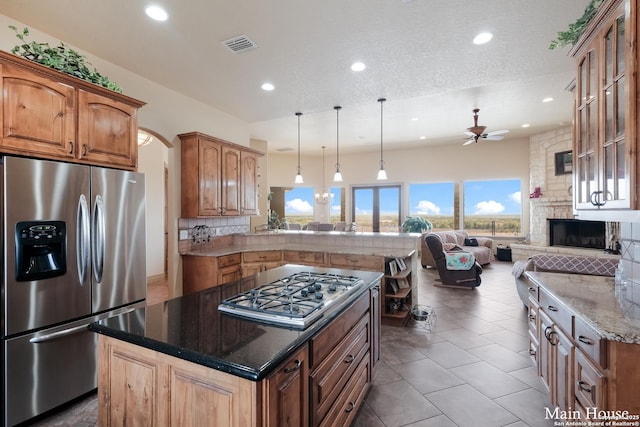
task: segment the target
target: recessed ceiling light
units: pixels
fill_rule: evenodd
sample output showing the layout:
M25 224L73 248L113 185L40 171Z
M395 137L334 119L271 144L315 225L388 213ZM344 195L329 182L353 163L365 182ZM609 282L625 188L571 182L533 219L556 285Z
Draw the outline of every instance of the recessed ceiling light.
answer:
M276 88L275 87L273 84L266 82L268 83L263 83L261 87L264 91L272 91Z
M421 140L425 140L426 138L426 136L420 136L419 139Z
M151 18L158 21L165 21L168 19L168 15L166 11L162 8L158 6L154 5L150 6L149 6L145 9L145 13Z
M527 124L524 124L520 127L525 128L531 127L530 126L530 124L526 123Z
M543 103L547 103L552 101L555 99L552 97L547 97L542 100Z
M480 33L473 39L473 43L477 45L485 44L491 40L493 36L492 34L487 32L482 32L484 33Z
M411 121L417 121L420 119L418 117L415 117L411 118Z
M366 69L366 65L364 63L360 62L356 62L351 65L351 70L355 72L359 72L364 70Z

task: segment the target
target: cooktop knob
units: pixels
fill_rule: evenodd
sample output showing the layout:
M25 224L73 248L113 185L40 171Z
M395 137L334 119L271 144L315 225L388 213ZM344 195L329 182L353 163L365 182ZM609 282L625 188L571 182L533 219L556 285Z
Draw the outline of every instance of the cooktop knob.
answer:
M308 290L306 289L302 289L300 292L302 297L307 297L308 295Z
M335 284L330 284L328 287L328 291L330 292L334 292L338 289L337 288Z
M319 291L316 291L314 295L316 299L323 299L323 293Z

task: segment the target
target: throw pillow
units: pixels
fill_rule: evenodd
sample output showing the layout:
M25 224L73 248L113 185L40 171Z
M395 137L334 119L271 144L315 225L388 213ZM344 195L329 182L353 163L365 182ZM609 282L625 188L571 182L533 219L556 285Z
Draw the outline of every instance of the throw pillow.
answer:
M464 245L467 246L478 246L479 244L476 238L466 238L464 242Z

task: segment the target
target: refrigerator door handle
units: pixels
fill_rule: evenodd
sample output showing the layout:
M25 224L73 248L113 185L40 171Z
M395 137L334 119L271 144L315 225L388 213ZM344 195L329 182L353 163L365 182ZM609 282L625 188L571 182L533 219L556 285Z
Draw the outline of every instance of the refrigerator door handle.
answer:
M95 199L93 217L93 222L92 224L94 232L92 261L95 280L97 284L101 283L104 269L105 245L105 232L104 209L103 198L98 194Z
M45 342L60 338L88 330L88 324L81 325L48 334L43 335L31 338L28 342L36 344Z
M87 271L89 263L90 251L89 242L90 238L88 205L85 195L81 194L79 198L78 203L76 227L76 252L78 276L79 277L80 285L83 286L87 277Z

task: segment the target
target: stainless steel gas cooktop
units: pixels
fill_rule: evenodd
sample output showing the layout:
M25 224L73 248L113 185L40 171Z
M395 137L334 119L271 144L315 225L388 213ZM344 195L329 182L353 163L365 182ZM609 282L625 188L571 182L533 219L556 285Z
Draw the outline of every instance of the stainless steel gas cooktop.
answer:
M223 312L276 325L285 326L300 329L304 329L320 318L329 306L346 297L364 282L359 277L328 273L306 272L300 272L260 286L227 299L223 300L218 309Z

